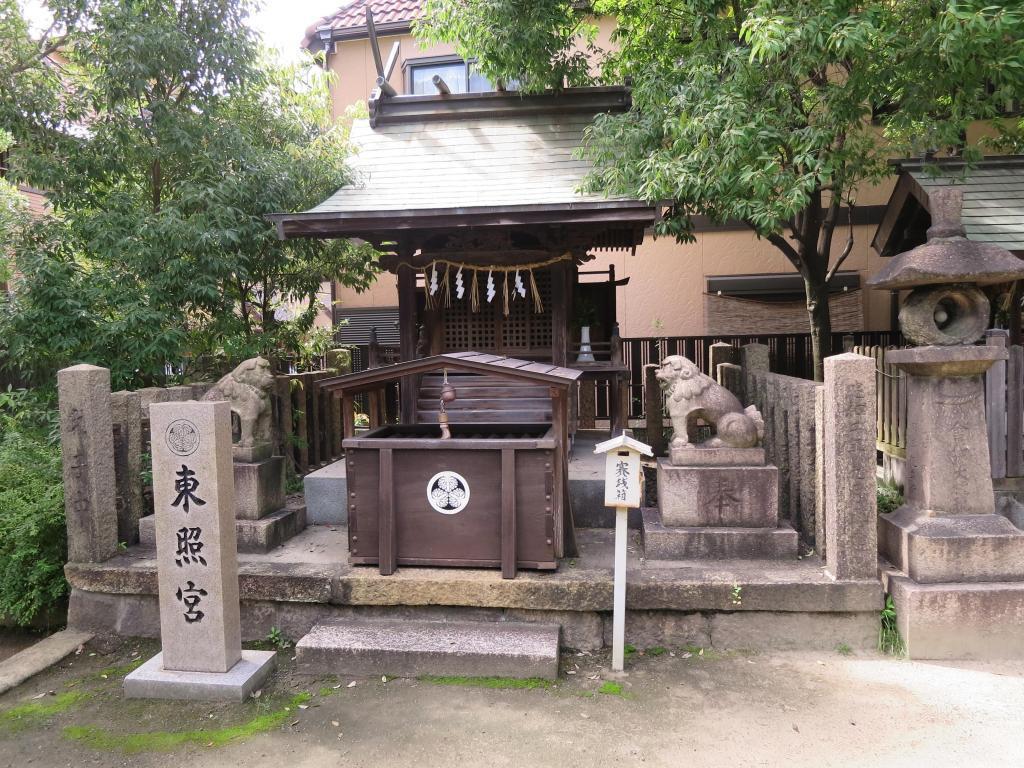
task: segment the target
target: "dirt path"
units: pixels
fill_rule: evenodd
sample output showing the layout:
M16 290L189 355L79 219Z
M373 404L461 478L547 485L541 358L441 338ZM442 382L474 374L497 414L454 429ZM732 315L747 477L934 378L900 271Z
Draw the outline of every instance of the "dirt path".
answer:
M682 649L630 659L627 676L610 678L605 657L568 656L568 674L554 686L520 689L468 686L467 681L387 680L312 679L295 675L287 652L280 654L283 670L258 700L236 705L125 701L120 694L120 682L129 667L155 652L155 644L125 643L114 649L94 643L83 653L0 698L0 766L147 766L317 768L331 766L451 766L456 767L641 765L703 768L759 766L813 767L1024 766L1024 663L920 663L869 655L818 654L730 655L687 653Z

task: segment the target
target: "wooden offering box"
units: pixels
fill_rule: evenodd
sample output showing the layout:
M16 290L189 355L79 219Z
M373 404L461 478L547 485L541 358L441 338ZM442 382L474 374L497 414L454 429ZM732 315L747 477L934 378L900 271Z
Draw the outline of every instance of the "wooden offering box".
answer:
M555 569L555 453L558 443L551 424L451 424L452 439L441 440L437 424L387 425L360 436L344 440L347 466L350 561L356 564L378 564L382 573L391 573L397 565L428 565L502 568L504 576L513 577L517 568Z

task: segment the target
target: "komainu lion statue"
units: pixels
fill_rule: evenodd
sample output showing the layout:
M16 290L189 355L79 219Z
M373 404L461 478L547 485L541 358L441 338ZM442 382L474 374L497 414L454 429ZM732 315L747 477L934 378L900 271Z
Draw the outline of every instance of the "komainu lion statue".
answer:
M761 415L753 404L744 410L738 399L729 391L701 372L695 364L683 356L674 355L665 357L655 374L665 391L674 434L671 447L676 450L687 446L696 429L698 418L715 429L715 436L701 443L702 447L719 447L748 448L757 446L763 437L764 425Z
M269 452L273 437L272 426L272 408L270 394L274 381L269 361L260 356L243 362L217 382L203 397L204 401L228 401L232 410L233 431L238 431L238 441L233 445L237 460L259 460L259 455Z

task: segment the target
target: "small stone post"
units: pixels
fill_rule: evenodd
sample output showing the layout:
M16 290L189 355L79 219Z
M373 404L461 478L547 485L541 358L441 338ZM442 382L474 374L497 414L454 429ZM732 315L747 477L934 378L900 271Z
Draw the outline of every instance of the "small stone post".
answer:
M826 571L837 580L876 578L877 573L876 469L875 446L875 364L873 359L849 352L827 358L824 362L824 386L823 465L825 476L825 515Z
M66 519L69 561L83 563L105 561L116 553L118 544L117 495L114 466L114 453L109 369L82 364L60 370L57 375L58 385Z
M654 364L644 365L644 406L646 417L646 435L655 456L663 456L667 454L668 447L664 431L663 396L659 381L655 374L660 365Z
M716 373L715 377L718 383L736 396L739 400L743 401L743 370L741 366L731 363L719 363L715 369Z
M131 544L137 543L139 536L138 523L143 514L143 500L141 475L142 429L141 397L137 392L122 391L111 394L111 408L114 431L115 471L118 494L118 540Z
M272 671L273 652L241 651L240 613L230 407L226 401L154 403L150 409L154 504L156 519L157 569L162 651L125 679L125 693L131 697L210 699L244 699Z
M754 404L756 397L753 377L767 374L770 370L769 348L765 345L755 343L745 345L740 348L740 364L743 368L744 390L741 402L745 405Z

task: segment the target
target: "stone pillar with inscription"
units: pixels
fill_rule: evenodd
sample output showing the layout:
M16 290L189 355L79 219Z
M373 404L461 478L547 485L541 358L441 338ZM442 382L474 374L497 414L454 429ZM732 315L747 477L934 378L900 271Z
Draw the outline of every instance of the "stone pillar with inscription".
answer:
M825 476L825 506L824 529L827 572L836 579L874 579L877 574L875 416L875 364L872 358L849 353L827 357L824 362L824 392L823 465Z
M176 402L153 404L150 409L151 444L162 652L124 679L125 693L130 697L189 699L245 699L266 677L274 667L273 652L241 651L240 618L230 406L222 402Z
M117 492L114 465L114 452L109 369L82 364L60 370L57 375L60 417L62 459L69 561L78 563L101 562L116 554L118 545Z

